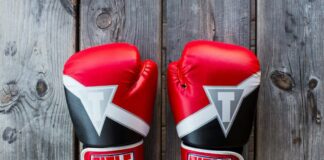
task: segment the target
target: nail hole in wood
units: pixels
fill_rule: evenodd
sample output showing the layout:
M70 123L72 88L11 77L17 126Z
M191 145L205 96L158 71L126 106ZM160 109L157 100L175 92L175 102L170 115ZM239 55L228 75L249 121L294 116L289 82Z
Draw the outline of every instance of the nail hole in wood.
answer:
M290 74L288 73L287 73L280 71L276 70L271 73L271 77L270 77L274 85L279 88L283 90L289 91L292 90L292 89L295 85L294 81Z
M101 29L105 29L107 28L111 25L112 21L112 19L108 12L103 12L99 14L96 19L96 25L99 26L97 27Z
M46 95L46 92L48 88L46 82L44 80L40 79L40 81L39 79L36 85L36 89L38 96L42 97Z

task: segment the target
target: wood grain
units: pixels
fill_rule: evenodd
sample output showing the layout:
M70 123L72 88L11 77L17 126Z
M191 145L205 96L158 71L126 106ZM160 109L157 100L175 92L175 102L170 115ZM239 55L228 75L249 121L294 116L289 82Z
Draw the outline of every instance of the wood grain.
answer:
M80 8L80 49L82 49L105 43L118 42L129 42L135 44L139 49L142 59L152 59L158 63L159 68L161 68L161 4L161 0L82 0ZM159 84L154 114L154 120L149 134L145 140L145 159L150 160L157 160L161 159L161 100L161 77L159 74Z
M75 19L73 16L73 4L69 3L61 4L62 1L40 0L26 0L22 1L0 0L0 110L0 160L13 160L22 159L27 160L48 159L46 160L62 159L67 160L74 159L74 139L72 129L72 124L69 117L64 94L62 81L61 79L63 64L68 57L75 51ZM70 13L65 7L71 7Z
M303 159L324 160L324 154L323 150L324 144L323 138L324 138L323 118L324 108L324 87L322 84L324 77L324 57L323 53L324 49L324 40L323 36L324 28L324 1L318 0L304 0L300 1L288 0L259 0L258 3L257 47L258 55L262 65L262 83L260 91L257 124L257 159L267 160L278 159L292 159L299 160Z
M221 41L241 45L248 47L250 46L250 0L188 0L184 1L180 0L175 0L171 1L167 1L167 37L166 62L168 63L178 59L185 44L189 41L196 39L205 39ZM171 160L180 159L180 141L176 134L175 126L170 108L171 107L167 106L166 117L166 132L167 136L166 143L166 154L165 156L167 160Z
M256 12L256 0L250 0L250 50L255 53L257 54L256 51ZM243 150L243 156L245 159L246 160L254 160L255 158L255 146L256 130L255 123L254 123L249 140L247 144L245 146Z
M165 159L169 160L180 159L180 141L177 136L167 96L165 71L168 63L178 59L185 43L195 39L210 39L243 45L257 51L262 67L262 84L259 98L258 115L256 123L256 147L254 147L253 134L244 150L245 159L254 160L254 148L256 148L256 159L305 159L322 160L324 156L322 152L324 132L322 128L324 95L322 82L324 78L324 39L322 35L324 28L324 2L320 0L275 0L271 1L261 0L257 2L257 13L255 10L256 0L145 0L81 0L62 0L58 1L42 0L0 0L0 138L0 159L12 160L19 159L33 160L38 159L78 159L78 148L75 148L75 138L66 105L61 80L62 65L68 57L77 50L105 43L127 41L138 46L143 59L152 59L158 62L160 69L159 86L153 123L149 137L145 139L145 159L150 160ZM74 9L78 1L80 10ZM254 32L257 25L257 34Z

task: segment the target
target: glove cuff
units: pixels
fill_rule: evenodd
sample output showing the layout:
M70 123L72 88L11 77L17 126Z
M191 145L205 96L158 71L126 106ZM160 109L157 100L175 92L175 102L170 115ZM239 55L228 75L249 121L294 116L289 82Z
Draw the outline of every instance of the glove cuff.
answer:
M201 160L199 159L208 160L244 160L242 156L236 152L226 151L209 150L191 147L188 146L182 143L181 146L181 152L182 160Z
M102 148L86 148L82 150L81 155L81 160L106 160L110 159L115 160L115 159L122 160L143 160L143 140L137 143L125 146L112 147Z

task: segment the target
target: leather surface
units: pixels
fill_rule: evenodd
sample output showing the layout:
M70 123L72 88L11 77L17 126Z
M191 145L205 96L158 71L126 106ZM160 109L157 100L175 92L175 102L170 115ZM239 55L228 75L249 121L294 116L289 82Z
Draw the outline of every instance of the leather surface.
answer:
M127 128L108 118L106 118L104 123L102 132L99 137L96 132L94 127L93 127L86 111L83 107L83 105L78 97L77 97L72 93L69 90L65 89L65 95L66 95L69 112L76 131L76 134L80 141L84 143L83 148L90 147L96 147L98 148L114 146L126 145L138 142L143 138L141 135Z
M177 127L187 119L195 116L205 108L212 103L206 93L205 86L226 87L234 87L239 85L251 78L259 79L259 74L260 70L259 63L256 57L252 52L245 48L235 45L203 40L189 42L185 47L181 57L178 61L170 63L168 69L168 91L171 107ZM251 129L256 106L259 82L252 82L253 90L245 96L241 102L234 118L230 129L227 135L223 133L218 117L206 122L193 131L182 137L183 143L190 146L209 149L222 149L227 148L232 151L231 147L240 147L245 144L249 137ZM187 125L189 128L196 124Z
M238 153L242 153L241 152L240 148L234 148L236 147L240 147L248 141L252 127L251 129L251 125L252 126L256 109L256 98L258 94L258 89L257 89L247 97L243 100L242 105L245 107L240 108L239 112L227 137L224 136L217 120L215 119L191 133L182 138L184 144L195 147L200 148L219 150L224 150L233 151Z
M154 61L148 60L142 62L138 51L135 46L125 43L116 43L90 48L79 52L70 57L68 61L65 64L63 73L72 77L81 83L86 86L118 85L118 89L113 100L114 103L139 116L148 123L150 123L152 118L152 111L155 98L157 82L157 67Z
M120 114L130 115L141 120L148 126L151 122L157 86L157 67L154 61L148 60L142 61L136 47L130 44L124 43L113 43L87 49L79 52L71 56L65 64L63 74L71 79L82 87L76 88L72 91L67 89L71 87L65 87L67 100L71 117L79 139L88 147L103 147L124 145L140 141L145 135L134 132L128 126L123 124L118 121L109 118L105 118L102 129L97 134L87 114L90 114L84 108L84 104L80 101L80 97L88 97L85 95L75 95L75 93L82 94L86 94L87 90L94 90L99 87L109 86L113 86L117 88L113 94L112 103ZM91 107L99 107L97 106L87 106L87 110L91 112ZM97 117L90 117L95 120Z
M247 49L239 46L219 42L205 41L199 41L188 42L184 49L181 58L176 62L170 63L168 69L168 88L171 106L174 114L175 122L178 123L185 118L209 104L209 102L202 86L204 85L229 86L237 85L244 80L253 74L259 71L259 62L253 53Z

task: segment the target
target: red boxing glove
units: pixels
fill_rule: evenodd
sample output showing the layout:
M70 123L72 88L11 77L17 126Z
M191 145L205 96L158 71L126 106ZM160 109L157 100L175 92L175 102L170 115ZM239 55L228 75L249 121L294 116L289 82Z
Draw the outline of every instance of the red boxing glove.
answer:
M140 160L143 159L143 145L142 139L148 134L151 121L157 85L157 66L152 60L141 61L140 56L136 47L132 45L124 43L116 43L96 47L84 50L71 56L64 66L64 72L63 79L68 106L71 118L79 140L84 143L84 149L81 154L81 159L88 160L119 158Z
M240 160L243 158L238 154L241 148L248 140L252 125L257 99L258 89L260 81L260 72L258 60L252 52L242 47L234 45L217 42L207 41L193 41L186 45L181 57L178 61L170 64L168 70L168 92L170 101L176 124L178 134L182 141L182 158L186 160L200 160L199 157L208 160L224 159L229 160Z

